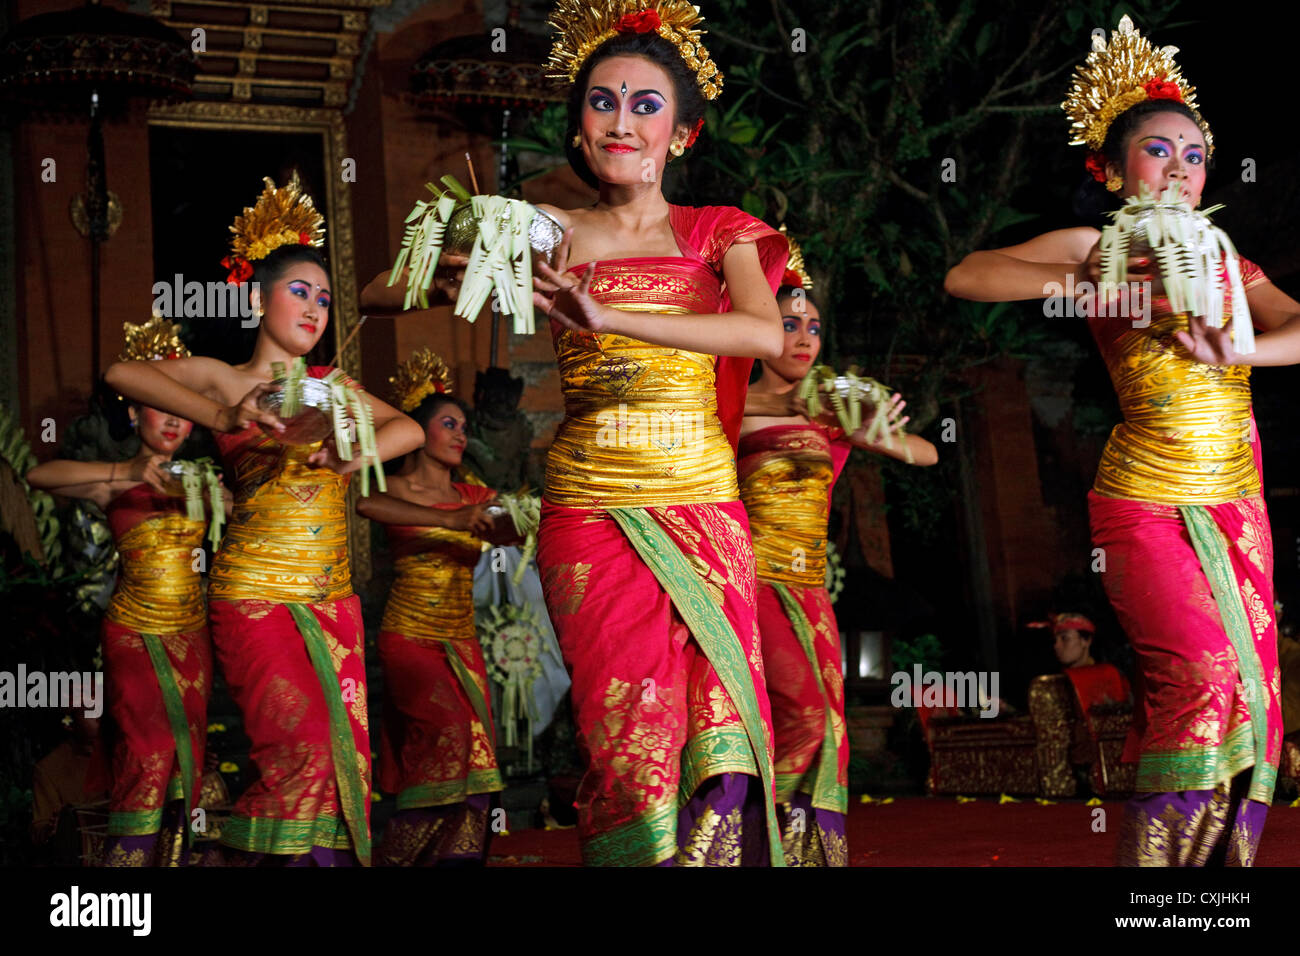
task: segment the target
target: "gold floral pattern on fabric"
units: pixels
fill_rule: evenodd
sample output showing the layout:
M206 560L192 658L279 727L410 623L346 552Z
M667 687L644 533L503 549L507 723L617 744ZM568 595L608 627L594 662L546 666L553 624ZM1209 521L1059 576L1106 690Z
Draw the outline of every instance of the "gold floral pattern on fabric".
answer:
M829 438L823 430L811 427L765 429L745 436L739 476L741 496L749 516L753 538L758 578L799 586L824 587L826 559L826 528L830 490L834 475Z
M106 613L109 620L133 631L159 634L191 632L205 627L206 619L201 577L193 567L193 551L202 547L205 522L189 520L183 512L152 516L118 536L116 544L121 559L117 586Z
M671 688L656 686L651 694L639 684L612 677L604 695L602 719L586 737L585 744L591 755L591 766L608 767L608 789L591 802L592 829L609 829L638 815L646 810L676 803L680 768L680 754L685 736L682 716L674 705ZM584 802L580 793L578 803Z
M1204 803L1186 812L1169 803L1159 813L1151 814L1130 804L1125 810L1117 851L1117 863L1122 866L1204 866L1227 825L1230 802L1225 785L1219 785ZM1241 859L1241 851L1238 847L1237 858ZM1253 847L1248 856L1253 860Z
M827 830L801 812L797 818L788 803L784 808L782 832L782 847L787 867L843 867L848 866L847 841L845 836L832 830Z
M549 451L545 484L547 500L560 505L589 508L647 507L677 502L724 502L738 498L733 451L718 419L714 356L657 346L613 334L594 336L566 330L551 323L566 413ZM599 302L624 311L668 314L713 313L721 298L720 277L704 261L677 257L648 260L612 260L599 263L590 289Z
M543 587L552 602L548 607L551 614L560 615L570 615L578 613L588 586L592 565L580 562L569 564L558 564L545 569Z
M1187 328L1187 315L1169 312L1167 299L1156 298L1149 327L1134 329L1132 320L1120 318L1090 320L1121 405L1124 421L1112 431L1099 465L1094 491L1105 496L1174 504L1214 504L1260 494L1260 486L1252 449L1250 366L1210 366L1191 361L1173 333Z
M1253 634L1256 639L1261 638L1273 624L1271 609L1265 606L1264 601L1252 581L1247 580L1240 583L1240 591L1243 603L1248 613Z
M743 819L740 808L734 808L723 817L710 806L706 806L704 810L695 821L689 833L677 851L673 861L680 866L741 866Z
M252 425L236 454L226 453L227 479L232 485L235 501L222 545L213 563L209 583L209 599L305 603L322 605L351 596L347 540L347 476L305 463L320 445L286 447L259 433Z

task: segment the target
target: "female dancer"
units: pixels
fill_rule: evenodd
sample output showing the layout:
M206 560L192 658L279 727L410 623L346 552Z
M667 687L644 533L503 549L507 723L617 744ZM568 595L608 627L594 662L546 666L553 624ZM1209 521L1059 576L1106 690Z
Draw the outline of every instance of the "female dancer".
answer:
M1088 318L1109 370L1125 416L1108 440L1089 499L1093 541L1106 558L1105 587L1138 657L1141 702L1125 757L1138 760L1137 795L1127 806L1118 859L1127 865L1251 864L1272 794L1280 746L1279 695L1270 529L1263 499L1249 388L1249 368L1229 363L1284 364L1300 360L1294 336L1300 305L1273 286L1255 264L1239 260L1251 317L1264 332L1251 356L1237 356L1226 343L1227 333L1206 331L1203 322L1172 311L1149 261L1131 257L1129 281L1152 281L1151 320ZM1089 170L1113 192L1134 197L1143 184L1156 195L1177 182L1191 204L1199 204L1212 139L1169 49L1155 51L1125 17L1107 45L1098 45L1076 77L1067 108L1078 142L1090 145ZM1099 231L1081 227L1050 232L1017 246L971 254L949 273L944 287L953 295L984 302L1045 297L1050 283L1076 276L1097 282Z
M345 493L349 474L366 464L361 455L342 462L330 441L309 446L284 446L270 437L285 427L275 415L258 407L257 398L271 390L272 362L288 363L312 350L324 333L329 318L330 280L322 258L313 246L324 240L321 220L295 178L279 191L270 180L257 205L236 220L233 280L251 275L257 284L252 299L262 317L252 358L237 367L203 356L162 363L127 362L110 367L105 378L123 394L210 425L235 485L235 505L226 536L211 572L209 593L214 645L225 676L242 713L260 778L243 793L221 835L224 845L255 856L226 854L231 862L257 862L264 853L300 865L369 862L369 760L362 625L358 598L352 593L348 561ZM374 417L378 456L385 461L420 445L420 427L387 404L366 395ZM331 368L310 367L312 377L324 377Z
M167 479L159 469L188 438L193 424L184 418L136 403L127 409L141 449L131 460L116 463L55 460L36 466L27 474L28 483L60 495L91 500L106 512L121 560L118 581L102 625L102 646L108 689L108 710L115 728L106 866L183 865L190 813L197 804L203 767L212 657L202 586L194 555L202 551L204 522L188 519L182 498L168 494ZM125 325L128 343L121 359L180 358L189 355L169 322L156 318L141 326Z
M551 20L559 29L550 65L573 84L568 106L568 156L575 171L600 190L595 206L574 210L546 209L567 228L555 269L537 264L535 302L550 317L567 412L549 452L538 557L548 606L573 683L573 706L588 766L577 797L584 860L590 864L782 864L773 795L769 712L756 619L753 551L736 480L734 453L750 362L714 356L777 357L783 342L773 293L788 253L784 237L733 207L675 207L664 200L659 181L668 152L680 156L702 124L705 102L718 94L721 76L699 41L699 11L683 0L611 2L598 9L579 0L561 0Z
M847 865L844 819L847 808L848 739L846 733L839 630L825 584L827 518L832 487L854 446L928 466L939 460L934 445L917 435L897 435L888 442L867 440L870 422L851 435L808 418L795 390L821 353L822 315L798 272L787 271L786 282L776 295L784 320L785 347L781 357L762 363L762 376L749 388L742 427L738 467L741 493L752 528L758 579L758 616L775 737L776 800L783 805L782 837L786 863L791 866ZM888 415L891 430L901 428L903 401L898 394L874 413Z
M397 405L424 428L425 446L409 455L400 472L388 479L389 492L361 499L356 506L359 514L386 525L398 572L385 611L378 641L386 688L378 778L381 789L397 794L398 813L388 822L378 856L381 863L392 865L482 864L487 853L490 795L504 788L496 760L487 671L474 625L473 576L484 538L503 545L518 538L507 516L501 529L484 513L495 494L482 486L452 482L452 470L460 466L467 439L465 410L451 394L446 367L438 357L425 349L407 360L394 378Z

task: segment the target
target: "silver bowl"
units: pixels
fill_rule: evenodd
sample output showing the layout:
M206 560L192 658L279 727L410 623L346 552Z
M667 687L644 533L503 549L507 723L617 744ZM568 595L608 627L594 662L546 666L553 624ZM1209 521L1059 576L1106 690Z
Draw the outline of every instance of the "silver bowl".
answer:
M484 513L495 520L508 514L508 510L504 505L494 504L486 508Z
M532 207L533 214L528 231L529 242L535 258L541 258L549 265L554 266L556 253L563 238L564 228L555 218L539 209ZM455 211L448 224L442 248L444 254L470 256L477 233L477 221L473 216L470 206L466 203ZM508 221L502 220L502 228L507 227Z
M285 431L278 433L267 431L268 435L283 445L298 446L310 445L323 440L333 434L333 412L329 386L319 379L310 378L302 380L302 395L298 413L291 418L285 418L279 414L284 402L283 379L278 379L271 383L280 387L275 391L266 393L257 400L259 408L276 414L286 425Z
M167 494L175 497L183 497L185 493L182 482L184 472L183 461L170 460L159 465L159 469L168 477Z

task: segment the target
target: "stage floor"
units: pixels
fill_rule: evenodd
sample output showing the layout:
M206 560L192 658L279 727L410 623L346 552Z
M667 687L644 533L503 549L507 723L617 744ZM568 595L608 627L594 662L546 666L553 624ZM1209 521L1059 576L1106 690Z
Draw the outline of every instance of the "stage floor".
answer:
M1080 801L1064 801L1046 806L1031 800L1003 804L988 796L960 804L955 797L898 797L890 803L863 804L854 796L849 811L847 830L850 866L1111 866L1122 813L1122 802L1108 802L1093 808ZM576 830L522 830L492 840L488 866L581 866ZM1256 861L1257 866L1300 866L1300 809L1277 802L1270 811ZM1104 819L1105 832L1098 832Z

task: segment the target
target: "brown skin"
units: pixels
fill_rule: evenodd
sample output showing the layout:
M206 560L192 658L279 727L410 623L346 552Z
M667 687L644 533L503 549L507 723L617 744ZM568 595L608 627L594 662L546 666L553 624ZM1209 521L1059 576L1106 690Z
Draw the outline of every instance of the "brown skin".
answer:
M200 357L154 362L117 362L106 371L105 380L121 394L209 425L214 431L239 432L250 422L257 422L273 434L284 427L275 414L257 408L257 397L272 390L272 362L289 362L308 353L324 334L329 318L330 293L328 275L314 263L296 263L265 291L265 310L251 360L233 366L212 358ZM373 415L379 460L387 460L417 448L424 438L417 423L367 392L365 396ZM342 475L355 471L370 463L358 453L350 462L339 459L331 439L308 459L309 464L329 468ZM261 304L256 293L253 298L255 308Z
M791 296L778 301L783 314L784 346L781 356L764 363L760 379L749 387L741 430L742 436L765 427L808 423L807 409L802 399L797 397L796 389L818 357L821 347L821 316L815 304ZM871 419L847 439L855 446L903 461L910 453L914 464L926 466L938 463L937 451L931 443L918 435L894 435L888 445L883 441L868 441L866 436L879 415L886 415L891 431L901 429L909 419L901 413L906 404L896 392L887 407L877 408ZM838 424L833 412L823 416L825 425Z
M180 417L142 405L139 414L133 406L127 412L136 426L141 442L140 449L133 458L116 463L55 460L34 467L25 477L30 485L63 497L90 500L103 510L120 494L144 482L159 494L171 494L175 489L158 466L170 460L192 431L193 423ZM222 488L228 508L232 501L230 492Z
M385 524L437 527L466 532L497 545L515 544L521 540L508 514L494 519L485 512L493 501L461 506L462 498L452 482L452 471L461 465L467 441L467 423L464 414L454 404L448 403L439 407L426 426L424 447L408 456L401 470L387 479L389 491L358 500L357 512L364 517ZM445 505L461 505L450 509Z
M1099 230L1086 226L1047 232L1024 243L998 249L973 252L947 273L944 288L951 296L976 301L1011 301L1048 298L1049 283L1064 287L1069 276L1096 284L1099 273ZM1123 198L1138 195L1142 181L1157 195L1171 184L1180 182L1189 201L1199 207L1205 180L1203 135L1194 122L1180 114L1166 112L1149 115L1138 125L1124 148L1124 168L1108 165L1108 174L1124 176ZM1267 280L1247 290L1246 297L1255 327L1265 331L1256 337L1256 353L1242 356L1231 348L1228 328L1208 329L1204 319L1190 318L1188 331L1175 334L1192 359L1208 364L1286 365L1300 362L1300 304ZM1130 257L1128 282L1151 281L1154 296L1164 291L1154 264L1140 257Z
M1054 636L1054 651L1060 663L1067 668L1072 667L1093 666L1095 662L1090 653L1092 635L1072 628L1057 630Z

